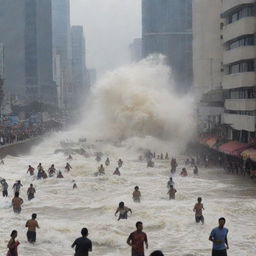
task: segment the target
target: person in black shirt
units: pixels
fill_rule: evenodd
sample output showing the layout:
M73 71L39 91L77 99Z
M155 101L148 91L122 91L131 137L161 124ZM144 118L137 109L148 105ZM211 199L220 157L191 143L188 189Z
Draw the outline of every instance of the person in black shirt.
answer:
M87 256L90 254L87 252L92 251L92 244L91 240L87 238L88 234L88 229L83 227L81 231L82 237L76 239L72 245L72 248L76 247L75 248L75 256Z

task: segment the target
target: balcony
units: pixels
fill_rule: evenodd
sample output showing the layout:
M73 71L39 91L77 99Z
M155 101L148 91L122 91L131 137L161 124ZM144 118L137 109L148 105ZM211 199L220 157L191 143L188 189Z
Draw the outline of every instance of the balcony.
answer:
M223 31L223 41L226 42L240 36L248 34L255 34L256 30L256 17L245 17L233 23L225 25Z
M244 47L240 47L229 50L224 52L223 61L224 65L236 62L240 60L251 59L256 59L256 46L242 46Z
M223 5L222 10L224 14L225 12L229 11L229 10L244 4L251 4L255 3L255 0L223 0Z
M246 111L252 111L256 110L256 100L254 99L226 99L225 102L225 108L229 110Z
M227 75L224 76L222 86L223 84L223 89L228 89L244 87L252 87L256 85L256 72L245 72L241 73L238 73Z
M254 132L255 130L256 119L255 116L240 115L234 114L230 114L224 113L223 118L224 125L225 124L227 124L231 125L232 128L238 130L245 130L250 132Z

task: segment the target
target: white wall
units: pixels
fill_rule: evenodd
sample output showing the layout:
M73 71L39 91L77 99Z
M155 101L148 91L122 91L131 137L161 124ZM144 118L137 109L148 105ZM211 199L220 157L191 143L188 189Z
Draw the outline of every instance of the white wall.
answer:
M222 5L221 0L194 0L193 3L193 58L194 80L194 85L196 89L196 93L201 94L211 89L219 88L221 83L221 65L223 50L221 39L220 37L221 33L220 24L223 21L220 17Z

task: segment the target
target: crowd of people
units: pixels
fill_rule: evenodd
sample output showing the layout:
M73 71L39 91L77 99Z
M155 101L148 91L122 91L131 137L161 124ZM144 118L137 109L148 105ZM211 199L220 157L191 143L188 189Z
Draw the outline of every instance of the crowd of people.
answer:
M23 141L30 138L40 136L48 132L60 130L61 126L61 124L57 122L53 121L49 121L47 122L43 122L36 124L30 125L28 126L24 124L21 124L13 126L0 126L0 146L11 144L21 141Z
M225 223L225 219L220 217L218 227L214 228L210 234L209 239L213 244L212 252L212 256L227 256L228 242L227 237L228 229L224 228ZM148 241L146 233L143 230L143 223L139 220L136 224L136 230L129 235L127 239L127 243L131 248L131 256L145 256L144 247L148 249ZM174 201L177 191L175 188L175 183L173 179L173 175L177 170L178 163L175 157L170 160L168 154L166 153L164 158L162 152L159 156L154 153L147 153L145 156L146 161L155 161L155 157L158 160L167 160L170 164L170 176L167 185L169 199ZM70 247L75 248L75 256L89 255L89 252L92 251L92 243L88 236L88 229L84 227L81 231L82 236L76 239ZM40 162L37 167L37 173L35 172L35 168L29 165L27 171L28 174L38 179L53 178L64 178L61 170L57 171L53 163L46 172ZM12 187L14 194L12 201L12 206L14 214L21 214L24 200L20 196L20 191L23 186L21 181L17 180ZM27 229L27 239L29 243L36 243L36 231L39 227L37 220L37 214L33 213L31 218L26 222L25 226ZM18 256L18 247L20 244L18 240L16 240L18 234L17 230L13 230L7 246L9 250L8 251L7 256ZM199 197L193 208L195 216L195 222L198 223L204 224L204 219L203 212L204 208L201 197ZM126 206L124 202L120 202L114 214L116 217L118 213L118 221L127 219L132 212L132 209ZM198 169L196 160L192 158L184 161L184 166L188 166L189 165L194 168L193 171L194 175L198 175ZM140 203L141 201L141 192L139 186L135 186L132 195L133 202ZM35 196L36 190L33 184L31 183L27 189L27 200L33 200ZM5 179L1 179L3 197L8 197L8 184ZM119 170L124 165L124 161L120 158L117 162L116 170L114 171L113 175L121 175ZM105 168L102 163L98 169L98 175L105 175ZM188 174L186 167L182 167L180 172L181 177L186 177ZM158 250L151 253L150 256L164 256L163 252ZM63 169L67 172L70 172L72 168L68 161ZM102 160L102 156L96 153L96 161L98 162ZM110 165L110 160L108 156L104 163L106 167ZM66 160L72 160L73 158L70 154ZM75 181L73 181L73 189L77 188Z

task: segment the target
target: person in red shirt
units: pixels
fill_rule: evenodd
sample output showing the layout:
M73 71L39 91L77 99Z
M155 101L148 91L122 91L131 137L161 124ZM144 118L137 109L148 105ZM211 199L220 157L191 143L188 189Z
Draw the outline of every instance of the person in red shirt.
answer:
M139 221L139 222L136 223L136 228L137 230L131 233L128 238L126 243L132 247L131 254L131 256L145 256L144 251L144 242L146 246L146 249L148 249L148 244L147 237L146 233L142 232L143 228L143 223Z

